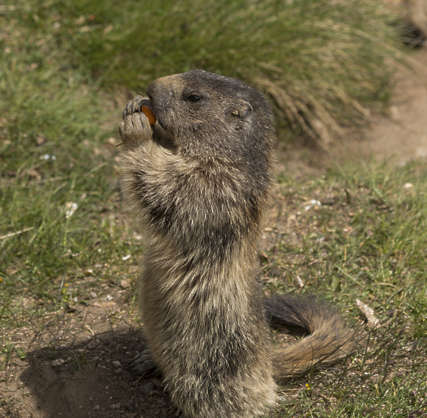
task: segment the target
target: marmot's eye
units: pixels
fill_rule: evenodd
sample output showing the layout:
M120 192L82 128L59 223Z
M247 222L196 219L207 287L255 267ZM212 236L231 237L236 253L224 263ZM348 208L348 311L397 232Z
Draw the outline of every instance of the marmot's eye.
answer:
M185 98L186 101L192 102L194 103L200 101L202 98L202 96L198 94L194 93L188 94Z

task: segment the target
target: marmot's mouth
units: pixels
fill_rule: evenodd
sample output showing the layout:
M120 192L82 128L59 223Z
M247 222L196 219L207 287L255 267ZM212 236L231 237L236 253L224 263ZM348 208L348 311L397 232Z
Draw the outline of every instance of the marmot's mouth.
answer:
M171 150L176 150L176 145L172 135L168 131L162 122L161 118L158 117L154 112L151 100L144 98L139 103L137 112L138 111L144 114L147 118L149 122L153 132L153 140L162 146Z
M152 127L155 125L157 118L156 118L152 109L151 101L147 99L142 99L144 100L141 100L138 107L139 107L139 111L143 113L147 118L149 122Z

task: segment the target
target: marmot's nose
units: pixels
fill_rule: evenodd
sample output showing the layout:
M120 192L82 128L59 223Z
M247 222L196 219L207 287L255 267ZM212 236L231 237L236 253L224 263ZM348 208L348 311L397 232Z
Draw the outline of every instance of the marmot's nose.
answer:
M161 81L164 79L159 79L150 84L147 89L147 94L151 100L154 108L159 107L165 108L169 107L174 96L173 92L166 84Z
M176 92L180 90L180 79L175 75L160 78L156 80L148 86L147 90L147 94L150 98L152 102L154 108L167 108L174 104L172 102L176 95Z

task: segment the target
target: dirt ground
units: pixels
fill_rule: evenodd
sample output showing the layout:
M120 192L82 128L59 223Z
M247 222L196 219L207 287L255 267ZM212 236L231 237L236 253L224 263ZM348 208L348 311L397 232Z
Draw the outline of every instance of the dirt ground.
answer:
M368 126L360 132L348 132L347 137L341 141L337 140L327 152L320 150L309 150L305 147L300 149L280 149L277 168L279 171L283 170L304 175L317 173L338 162L343 163L351 161L371 160L388 161L399 165L403 165L414 158L427 158L427 48L426 46L411 55L412 68L402 67L396 76L395 89L388 116L374 116Z
M45 318L42 324L37 321L16 331L12 338L27 353L23 361L13 355L5 371L0 371L0 416L21 418L34 417L95 418L126 417L169 417L178 416L162 387L158 377L141 378L130 371L129 364L144 344L135 319L129 318L129 311L126 307L130 290L126 285L100 289L90 303ZM315 150L289 150L279 158L285 162L277 168L306 174L318 171L337 161L372 159L390 159L401 165L414 158L427 157L427 48L413 54L417 66L414 72L402 69L396 83L396 92L391 109L391 118L375 117L362 137L353 135L335 146L328 155ZM268 249L268 239L263 245Z
M402 69L397 77L394 97L389 117L376 118L365 132L365 137L361 139L356 137L349 143L345 141L336 148L337 155L343 159L374 158L378 160L387 159L402 165L415 158L427 158L427 47L413 55L414 70ZM334 151L330 156L335 159Z

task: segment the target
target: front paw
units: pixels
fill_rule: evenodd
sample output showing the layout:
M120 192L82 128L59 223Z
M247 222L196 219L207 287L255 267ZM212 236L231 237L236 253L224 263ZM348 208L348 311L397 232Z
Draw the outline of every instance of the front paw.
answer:
M119 127L119 132L124 145L128 148L133 148L144 142L152 139L153 132L150 122L146 115L141 110L142 104L146 99L141 96L137 96L128 102L123 113L123 120Z

